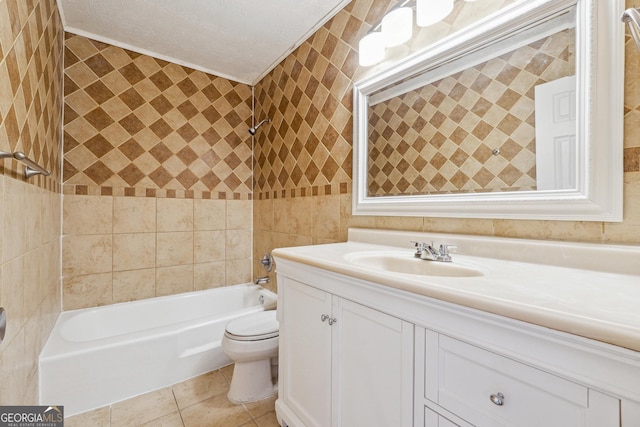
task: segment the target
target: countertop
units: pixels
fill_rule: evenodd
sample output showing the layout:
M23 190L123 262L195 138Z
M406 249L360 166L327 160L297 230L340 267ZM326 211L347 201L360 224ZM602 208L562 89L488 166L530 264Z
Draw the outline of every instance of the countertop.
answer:
M471 277L432 276L391 272L374 268L366 268L348 260L355 254L383 254L413 258L413 250L407 243L405 248L393 246L395 242L408 242L407 237L417 239L434 236L403 232L390 239L375 230L375 238L356 236L360 241L350 241L342 243L275 249L273 253L274 257L293 261L444 301L496 314L634 350L640 352L640 274L633 274L640 260L640 247L628 247L531 241L514 239L477 238L472 236L434 235L439 239L462 246L473 245L475 252L479 252L478 245L506 244L511 254L527 253L526 247L539 246L530 251L531 262L513 259L486 257L452 252L453 264L479 270L483 275ZM634 266L621 268L622 274L610 268L599 269L599 263L591 263L595 269L577 268L571 259L579 258L579 265L589 265L589 257L607 255L606 249L623 254L621 266L635 259ZM541 263L535 256L536 251L553 257L555 252L562 253L569 267ZM389 241L391 245L380 245L379 241ZM562 264L562 258L555 263Z

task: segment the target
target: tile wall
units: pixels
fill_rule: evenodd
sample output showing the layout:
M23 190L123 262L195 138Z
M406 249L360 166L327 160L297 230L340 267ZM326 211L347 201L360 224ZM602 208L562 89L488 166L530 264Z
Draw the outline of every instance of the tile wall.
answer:
M247 282L251 280L251 200L224 200L64 195L63 256L63 288L64 310L76 309L142 299Z
M251 281L252 185L252 156L250 135L252 91L251 87L76 35L65 34L65 73L63 255L63 310L109 304Z
M351 216L352 125L352 83L375 71L377 67L362 68L358 66L357 49L359 40L393 3L370 0L354 0L312 36L255 86L256 116L269 115L274 122L256 137L254 188L254 256L279 246L310 244L346 240L348 227L365 227L548 239L563 239L576 241L638 243L640 239L640 82L639 68L640 55L630 38L626 38L624 189L625 200L624 221L620 223L536 221ZM479 2L457 2L455 11L443 22L416 33L410 45L387 50L389 57L393 60L512 2L495 0ZM640 6L639 0L627 0L627 7Z
M7 317L6 336L0 346L0 405L25 405L38 403L38 356L60 311L60 224L61 190L60 159L62 151L62 75L63 31L55 0L2 0L0 4L0 151L21 151L53 173L48 177L38 176L25 180L24 165L6 159L0 161L0 305L6 309Z

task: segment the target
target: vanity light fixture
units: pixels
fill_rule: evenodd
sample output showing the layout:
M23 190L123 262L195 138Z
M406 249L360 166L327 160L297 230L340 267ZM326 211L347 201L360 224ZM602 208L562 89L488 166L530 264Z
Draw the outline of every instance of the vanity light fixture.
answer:
M386 47L391 47L400 45L406 42L412 37L413 27L413 9L408 6L403 6L401 7L395 8L386 14L381 21L381 32L384 37L384 40Z
M416 9L416 24L421 27L430 26L445 19L453 10L455 0L401 0L377 23L369 31L359 42L359 65L364 66L372 66L382 61L385 56L385 48L401 45L411 39L413 31L413 10ZM477 0L464 0L470 2Z
M454 0L417 0L416 9L416 21L418 26L425 27L438 23L448 16L452 12L454 5Z

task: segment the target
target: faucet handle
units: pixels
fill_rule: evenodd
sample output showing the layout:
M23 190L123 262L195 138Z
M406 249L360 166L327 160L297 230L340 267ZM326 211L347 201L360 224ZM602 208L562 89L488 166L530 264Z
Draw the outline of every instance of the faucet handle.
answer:
M416 248L416 251L414 255L416 257L420 257L425 248L425 243L416 241L410 241L410 243L413 243L415 248Z
M455 245L441 244L439 248L439 252L441 260L445 262L450 262L451 258L449 250L451 249L455 250L458 247Z
M444 254L449 254L449 250L453 249L454 251L458 248L457 245L441 244L439 249L441 254L446 255Z

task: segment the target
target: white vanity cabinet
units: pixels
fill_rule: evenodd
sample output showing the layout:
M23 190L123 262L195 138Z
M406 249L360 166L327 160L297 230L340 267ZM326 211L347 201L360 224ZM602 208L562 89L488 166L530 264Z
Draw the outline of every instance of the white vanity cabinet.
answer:
M387 426L408 427L412 425L412 388L413 326L397 318L319 289L279 275L280 356L279 397L280 414L288 426L328 427Z
M280 324L279 398L275 404L279 422L288 427L561 427L640 427L640 353L597 341L377 283L374 278L353 277L345 270L327 268L295 259L294 247L290 254L274 251L278 268L278 313Z

